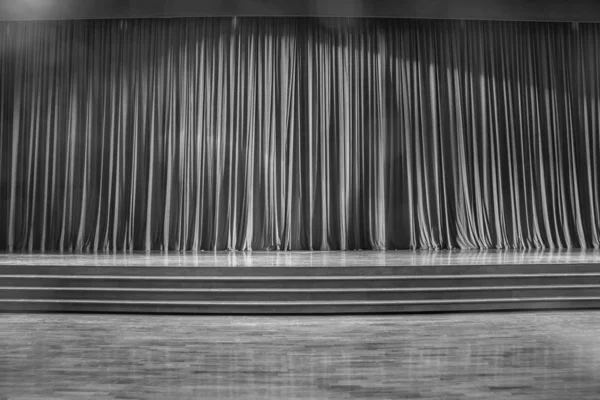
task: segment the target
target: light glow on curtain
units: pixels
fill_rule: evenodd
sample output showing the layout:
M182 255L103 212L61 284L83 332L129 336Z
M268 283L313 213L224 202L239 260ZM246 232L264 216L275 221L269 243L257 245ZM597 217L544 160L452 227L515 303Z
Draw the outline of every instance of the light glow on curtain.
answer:
M599 247L600 243L600 25L590 24L328 19L193 18L188 19L28 22L0 22L0 248L12 250L130 250L485 248Z

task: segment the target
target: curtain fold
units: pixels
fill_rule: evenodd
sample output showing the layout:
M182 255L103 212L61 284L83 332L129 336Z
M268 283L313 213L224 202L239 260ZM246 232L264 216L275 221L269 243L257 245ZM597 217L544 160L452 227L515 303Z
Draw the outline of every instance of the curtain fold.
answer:
M169 19L29 22L0 22L0 248L12 251L206 250L229 249L316 249L564 248L600 246L600 25L594 24L359 19L269 18L193 18Z

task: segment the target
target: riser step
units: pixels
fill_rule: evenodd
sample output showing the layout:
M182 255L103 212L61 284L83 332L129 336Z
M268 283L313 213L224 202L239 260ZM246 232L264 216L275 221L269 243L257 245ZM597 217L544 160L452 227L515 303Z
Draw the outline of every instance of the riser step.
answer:
M600 286L584 287L573 287L505 287L483 288L448 288L408 289L334 290L266 290L262 289L248 290L188 290L124 289L120 290L110 289L90 289L40 288L0 288L0 299L69 300L153 301L193 301L254 302L258 301L285 302L300 302L372 301L404 301L474 299L486 300L499 299L552 297L600 297Z
M301 277L318 276L363 276L394 275L411 276L491 274L544 274L565 273L565 269L570 273L600 273L600 264L583 263L579 264L570 264L568 268L561 264L523 264L501 265L438 265L434 266L426 265L383 267L366 266L360 267L217 267L166 267L144 266L110 266L102 267L85 265L77 266L53 265L0 265L0 275L16 275L20 274L37 275L72 275L147 276L241 276L245 277L256 276L297 276Z
M501 275L491 277L483 275L471 276L419 277L365 277L361 279L332 279L328 277L309 277L304 279L272 278L230 278L176 277L165 278L155 277L150 278L93 276L86 277L64 276L0 276L0 285L7 287L41 287L124 288L205 289L228 288L232 289L245 288L306 288L310 289L343 288L416 288L489 286L560 285L588 285L593 284L600 285L600 274L591 276L579 275L558 276L536 275L529 275L517 277L508 277Z
M137 313L184 314L325 314L352 313L409 313L432 312L488 311L513 310L538 310L579 309L600 308L600 298L539 298L537 299L508 299L467 301L393 302L375 302L334 304L330 302L305 304L293 303L281 303L277 304L263 303L207 303L121 302L92 301L20 300L0 300L0 312L64 312Z

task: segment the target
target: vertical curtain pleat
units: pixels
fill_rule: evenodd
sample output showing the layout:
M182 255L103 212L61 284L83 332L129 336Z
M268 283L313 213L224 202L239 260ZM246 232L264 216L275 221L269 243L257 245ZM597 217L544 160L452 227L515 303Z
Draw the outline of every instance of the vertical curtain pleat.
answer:
M600 246L600 26L596 24L353 19L271 18L193 18L185 19L28 22L0 22L0 248L15 251L204 250L233 249L316 249L564 248Z

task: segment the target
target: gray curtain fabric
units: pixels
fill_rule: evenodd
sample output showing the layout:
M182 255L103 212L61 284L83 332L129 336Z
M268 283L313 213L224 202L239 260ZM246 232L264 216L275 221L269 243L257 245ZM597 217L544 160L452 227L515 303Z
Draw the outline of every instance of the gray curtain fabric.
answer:
M28 22L0 22L0 248L12 250L129 250L487 248L600 247L600 25L590 24L321 19L194 19Z

